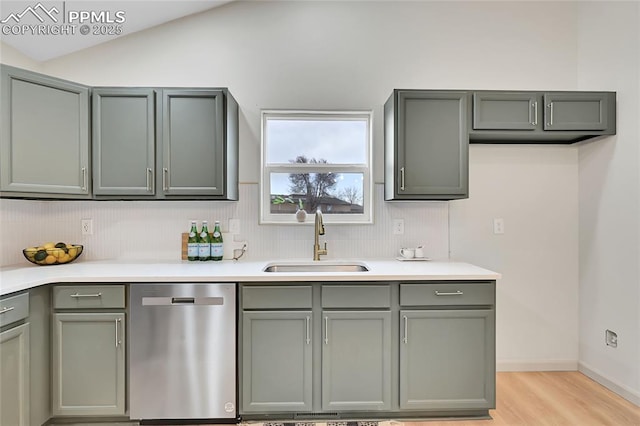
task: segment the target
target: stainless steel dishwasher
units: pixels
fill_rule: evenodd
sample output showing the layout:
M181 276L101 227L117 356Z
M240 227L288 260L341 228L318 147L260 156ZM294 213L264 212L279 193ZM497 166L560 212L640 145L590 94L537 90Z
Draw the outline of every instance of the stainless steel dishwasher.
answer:
M237 417L236 404L236 284L190 283L168 283L164 284L134 284L130 285L129 359L130 418L140 420L187 419L231 419Z

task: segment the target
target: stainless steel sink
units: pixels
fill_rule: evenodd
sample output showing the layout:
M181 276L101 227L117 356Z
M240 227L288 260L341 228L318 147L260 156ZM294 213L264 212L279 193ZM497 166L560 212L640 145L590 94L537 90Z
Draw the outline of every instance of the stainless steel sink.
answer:
M266 266L263 271L266 272L287 272L291 273L300 272L362 272L366 272L370 270L364 263L327 263L320 261L321 262L307 263L273 263Z

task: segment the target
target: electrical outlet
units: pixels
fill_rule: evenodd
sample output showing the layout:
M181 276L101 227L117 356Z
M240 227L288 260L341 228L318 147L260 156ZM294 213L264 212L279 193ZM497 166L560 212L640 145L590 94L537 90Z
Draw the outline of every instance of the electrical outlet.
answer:
M93 235L93 223L92 219L82 219L81 222L81 227L82 235Z
M240 232L240 219L229 219L228 225L229 233L234 234L239 234Z
M493 233L496 234L504 234L504 219L500 218L494 218L493 223Z
M617 333L607 329L605 332L605 341L606 345L615 348L617 347L618 339Z
M400 235L404 234L404 220L402 219L394 219L393 222L393 234L396 235Z

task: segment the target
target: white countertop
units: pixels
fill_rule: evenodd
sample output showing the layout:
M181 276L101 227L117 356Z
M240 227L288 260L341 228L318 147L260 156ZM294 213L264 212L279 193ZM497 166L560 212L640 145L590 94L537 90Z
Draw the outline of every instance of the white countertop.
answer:
M159 261L129 261L115 260L76 262L65 265L39 266L35 265L19 265L0 268L0 295L11 293L51 283L88 283L121 282L125 283L144 282L233 282L340 281L461 280L495 280L501 278L500 274L471 264L453 261L406 261L366 259L336 261L322 260L316 263L354 263L365 264L370 270L366 272L287 272L267 273L262 270L271 263L315 263L308 260L288 260L279 261L223 261L219 262Z

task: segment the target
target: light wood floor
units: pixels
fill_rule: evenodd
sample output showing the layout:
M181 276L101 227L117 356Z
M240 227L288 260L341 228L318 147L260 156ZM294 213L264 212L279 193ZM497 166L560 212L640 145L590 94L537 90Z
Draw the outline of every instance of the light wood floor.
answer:
M497 394L496 409L489 412L493 420L457 421L437 421L405 423L405 426L596 426L604 425L617 426L640 426L640 408L612 392L579 372L507 372L497 374Z
M492 419L482 420L465 420L406 422L391 422L392 425L403 426L640 426L640 408L612 392L579 372L503 372L497 374L497 409L489 411Z

